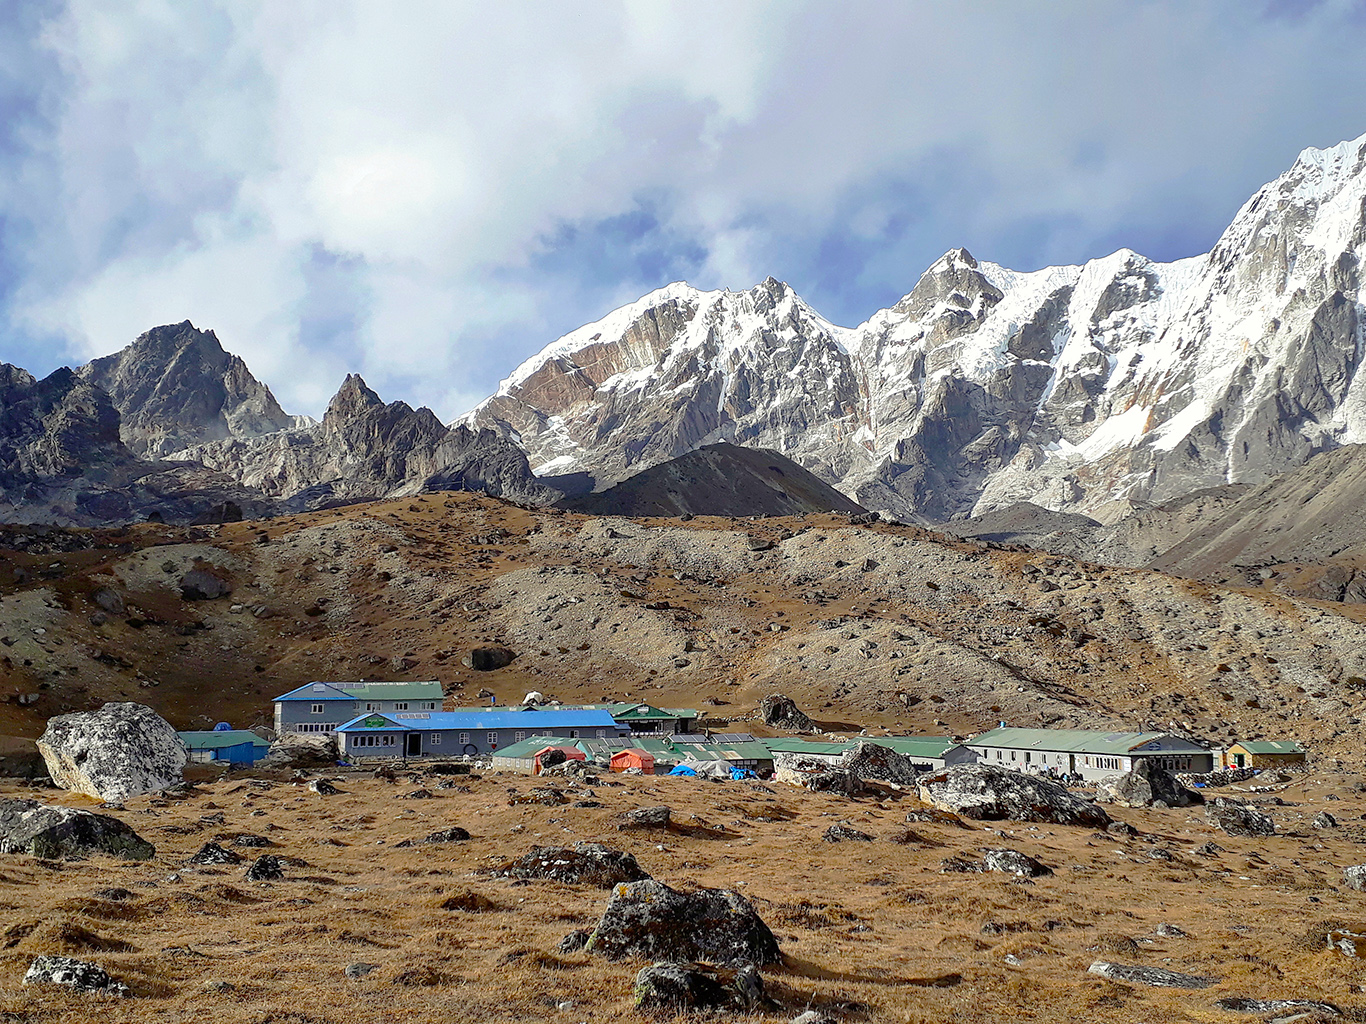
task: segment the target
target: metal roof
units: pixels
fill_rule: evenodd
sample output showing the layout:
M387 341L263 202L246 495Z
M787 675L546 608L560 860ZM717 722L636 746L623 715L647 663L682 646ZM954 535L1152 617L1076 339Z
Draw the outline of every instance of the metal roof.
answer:
M293 700L301 701L310 700L432 700L441 701L444 696L440 681L350 682L315 682L304 685L275 698L274 702Z
M518 711L487 710L477 711L387 711L383 714L373 713L357 715L336 731L363 729L366 718L378 717L386 718L401 729L468 729L472 731L483 729L607 729L615 734L617 728L616 721L605 711Z
M224 730L222 731L184 731L176 733L184 745L190 750L217 750L250 742L254 745L268 747L270 742L247 730Z
M942 758L946 752L959 744L950 737L920 736L894 736L890 737L860 738L850 741L849 750L859 742L865 742L881 746L908 757Z
M470 710L466 711L421 713L403 712L368 713L357 716L340 727L338 731L356 731L364 729L364 720L374 717L384 718L397 727L416 731L427 730L440 730L565 729L569 728L610 730L614 735L617 729L616 722L607 711L566 710L513 712L504 710Z
M531 758L540 750L549 745L561 745L578 746L577 742L572 740L566 743L564 736L538 735L529 738L498 749L492 756L496 758Z
M1170 733L1154 732L1107 732L1082 730L1041 729L1001 727L970 738L964 745L970 747L1001 747L999 748L1115 755L1128 754L1150 743L1163 740L1174 740L1177 745L1169 748L1169 752L1208 752L1205 748Z
M756 741L764 745L771 753L785 753L830 756L842 754L848 747L847 742L821 742L806 740L779 738L764 738Z
M1257 740L1255 741L1240 741L1231 745L1230 749L1238 747L1251 754L1303 754L1307 752L1294 740Z

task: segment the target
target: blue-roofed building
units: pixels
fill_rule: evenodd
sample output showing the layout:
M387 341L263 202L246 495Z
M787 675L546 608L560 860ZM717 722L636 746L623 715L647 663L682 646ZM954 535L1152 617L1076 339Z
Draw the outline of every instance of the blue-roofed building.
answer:
M535 736L611 739L630 734L629 727L618 724L607 710L543 710L530 707L516 710L480 710L421 712L365 713L337 726L338 751L344 758L371 757L414 757L484 755Z
M248 730L230 730L216 729L211 731L185 731L176 733L189 753L190 762L225 762L237 764L251 764L265 756L269 750L270 743Z
M274 698L274 722L277 735L288 733L333 733L342 724L362 713L405 713L440 712L444 696L441 684L436 681L404 682L318 682L314 681Z

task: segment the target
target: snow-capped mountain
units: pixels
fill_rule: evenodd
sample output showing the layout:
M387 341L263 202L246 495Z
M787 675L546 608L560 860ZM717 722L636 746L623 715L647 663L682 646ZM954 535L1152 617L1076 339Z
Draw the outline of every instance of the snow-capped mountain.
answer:
M566 336L526 362L462 422L495 430L524 446L542 476L589 472L599 487L718 439L776 448L869 507L939 519L1027 500L1058 510L1092 510L1114 499L1163 499L1222 482L1257 482L1338 444L1366 441L1366 383L1357 380L1365 333L1359 273L1366 254L1366 142L1366 136L1326 150L1305 149L1291 169L1251 197L1209 254L1162 265L1126 249L1090 263L1020 274L956 250L939 259L901 301L853 329L833 326L784 284L771 279L745 292L704 291L673 283Z

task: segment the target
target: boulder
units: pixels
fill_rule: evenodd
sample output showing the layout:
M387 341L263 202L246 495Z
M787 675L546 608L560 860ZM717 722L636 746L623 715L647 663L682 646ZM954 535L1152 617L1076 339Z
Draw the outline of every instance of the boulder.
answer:
M27 799L2 799L0 803L0 853L26 853L45 859L84 859L94 854L103 854L125 859L145 860L155 856L155 847L141 838L131 827L115 818L75 808L45 805Z
M916 770L911 759L889 748L872 742L860 741L853 749L845 753L837 768L859 779L881 781L903 785L915 785L919 774Z
M774 781L799 786L814 792L830 792L853 798L863 793L866 788L862 779L848 771L832 768L826 763L795 755L779 753L775 758Z
M1146 759L1138 759L1132 771L1102 780L1097 786L1096 801L1103 803L1111 803L1130 808L1152 807L1159 803L1175 808L1205 803L1202 795L1181 785L1173 774L1151 763Z
M271 746L266 756L257 762L255 766L260 769L328 768L334 765L338 756L335 738L328 734L283 733Z
M269 881L283 878L283 864L279 858L270 854L266 854L257 858L248 869L245 875L246 879L252 881Z
M313 793L324 796L338 795L343 792L326 779L317 779L308 783L307 788Z
M1341 1008L1331 1003L1305 999L1260 999L1240 997L1228 997L1217 1000L1214 1005L1220 1009L1231 1012L1249 1014L1290 1016L1315 1014L1327 1016L1343 1016Z
M1190 975L1161 968L1137 965L1127 965L1095 960L1088 969L1089 973L1120 982L1170 988L1199 989L1207 988L1217 982L1217 978Z
M1315 815L1311 822L1312 827L1318 829L1328 829L1337 828L1339 824L1335 816L1328 812L1324 811Z
M422 840L423 844L435 844L466 841L471 838L471 834L463 828L456 826L452 826L446 829L430 833Z
M215 842L206 842L198 852L188 859L187 864L204 866L225 865L234 865L241 862L241 856Z
M515 657L515 653L506 647L496 646L473 648L461 659L464 665L476 671L493 671L511 664Z
M991 871L1011 874L1021 877L1039 877L1053 875L1052 870L1037 860L1019 851L1006 848L991 848L984 850L981 867L983 871Z
M122 615L126 613L126 603L121 593L113 588L105 586L96 588L91 595L91 601L104 612L113 615Z
M1347 887L1356 891L1366 891L1366 865L1347 866L1343 871L1343 881Z
M618 830L653 829L663 829L669 827L671 816L671 808L663 805L649 807L637 808L625 812L621 815L617 824Z
M196 567L187 572L182 578L180 586L182 598L187 601L206 600L215 600L230 595L233 589L228 580L214 572L202 567Z
M1206 806L1206 817L1209 823L1234 836L1258 837L1275 835L1275 826L1271 818L1247 805L1230 801L1224 798L1217 798Z
M569 884L587 884L602 888L649 879L650 875L641 868L632 854L616 851L599 844L588 842L577 842L573 848L553 847L539 847L500 868L498 873L504 877L546 879Z
M1002 820L1046 822L1054 824L1104 828L1110 824L1110 818L1102 808L1071 793L1061 785L1046 779L985 764L967 764L952 767L920 779L919 795L923 803L976 820Z
M543 693L539 691L530 691L524 696L522 704L531 706L546 704L546 699Z
M569 954L581 952L586 945L591 934L588 929L575 929L565 935L555 947L556 953Z
M39 956L34 959L23 978L23 984L49 984L66 986L79 992L103 994L126 998L132 994L127 985L114 979L102 968L95 964L61 956Z
M741 1011L759 1011L774 1005L766 996L762 976L754 965L745 965L731 972L698 965L690 966L664 961L643 967L637 974L634 986L635 1008L640 1011L651 1011L675 1014L723 1008Z
M729 890L703 889L682 893L652 879L616 885L602 917L594 929L586 948L588 952L616 959L634 956L678 962L702 960L720 963L747 962L762 965L779 963L783 957L773 934L742 895Z
M806 714L802 712L791 698L781 694L773 694L764 698L760 705L760 713L765 724L772 727L804 732L815 731L814 723Z
M47 765L49 774L56 785L107 802L121 802L129 797L160 791L182 783L188 754L172 726L150 708L135 702L107 703L99 711L68 714L51 718L37 745Z
M870 835L845 824L832 824L823 835L822 839L827 842L855 841L866 842L874 842L874 837Z

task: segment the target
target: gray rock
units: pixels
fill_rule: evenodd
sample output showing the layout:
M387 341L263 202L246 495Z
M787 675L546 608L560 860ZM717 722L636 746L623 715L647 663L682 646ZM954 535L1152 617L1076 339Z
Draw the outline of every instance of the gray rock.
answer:
M586 947L588 952L612 959L634 956L680 962L700 960L718 963L746 962L762 965L780 963L782 956L775 937L744 897L730 890L703 889L682 893L652 879L617 885Z
M760 713L765 725L801 732L811 732L815 730L814 723L796 704L792 699L782 694L772 694L761 700Z
M1206 817L1208 822L1233 836L1254 837L1263 837L1275 834L1275 825L1271 818L1247 805L1233 802L1225 798L1217 798L1206 806Z
M821 837L824 841L833 843L847 841L872 842L874 837L850 826L836 823L830 826Z
M1317 829L1330 829L1340 827L1337 819L1329 812L1323 811L1315 815L1311 822L1311 826Z
M237 847L246 848L265 848L274 845L268 838L256 834L248 833L239 833L234 836L232 840L232 844Z
M920 774L915 768L911 759L873 741L859 741L852 750L845 753L838 764L838 770L844 771L860 779L882 781L908 786L915 785Z
M1052 870L1037 860L1019 851L1006 848L991 848L983 851L982 870L1012 874L1021 877L1038 877L1052 875Z
M241 856L215 842L206 842L197 853L192 856L186 863L194 865L234 865L241 862Z
M920 800L942 809L971 819L1029 821L1089 827L1107 827L1111 820L1102 808L1071 793L1063 786L1042 778L984 764L958 765L920 779Z
M34 959L23 977L23 984L48 984L65 986L80 992L104 994L124 998L132 996L128 985L114 979L102 968L95 964L62 956L39 956Z
M156 855L154 846L144 840L128 825L112 817L74 808L43 805L35 801L22 799L2 799L0 803L0 851L7 853L26 853L45 859L84 859L97 853L125 859L146 860Z
M1095 974L1115 981L1159 987L1191 989L1202 989L1217 983L1217 978L1190 975L1165 969L1138 965L1127 965L1095 960L1088 969L1088 973Z
M1214 1004L1217 1008L1232 1012L1248 1014L1284 1014L1289 1013L1320 1014L1330 1016L1342 1016L1342 1010L1334 1004L1322 1001L1302 999L1286 999L1274 1000L1239 997L1220 998Z
M106 703L99 711L74 713L51 718L37 744L55 785L108 802L119 802L136 795L163 790L181 783L188 755L174 729L151 708L135 703Z
M273 855L267 854L259 857L251 864L245 875L246 879L252 881L269 881L278 880L284 878L283 864L279 858Z
M761 1011L773 1005L766 996L762 976L754 965L744 965L733 971L726 971L665 961L643 967L637 974L634 985L635 1007L638 1011L666 1012L674 1014L723 1008L740 1011Z
M466 829L456 826L452 826L445 829L430 833L421 841L425 844L435 844L468 841L472 836Z
M568 884L586 884L608 889L620 883L626 883L649 879L650 875L639 866L634 856L592 842L578 842L572 849L560 847L539 847L499 869L498 874L507 877L551 880Z
M1154 932L1159 936L1173 938L1182 938L1187 937L1187 933L1179 927L1166 922L1162 922L1157 925Z
M1358 891L1366 891L1366 865L1347 866L1343 871L1344 884L1349 888Z
M812 1009L804 1011L792 1020L791 1024L839 1024L838 1018L822 1011Z
M182 598L188 601L214 600L231 595L233 588L229 580L218 572L202 567L196 567L185 573L180 582L180 590Z
M357 962L349 965L345 968L345 976L350 979L355 980L360 980L379 968L379 965L366 962Z
M1181 785L1173 774L1152 764L1146 759L1138 759L1132 771L1102 780L1097 786L1096 801L1102 803L1111 803L1130 808L1153 807L1160 803L1169 808L1205 803L1202 795Z
M121 593L112 587L99 587L91 593L91 600L94 604L105 612L112 615L122 615L126 613L126 607L124 599Z
M579 952L585 948L591 934L589 929L575 929L564 936L556 946L556 952L567 954Z
M343 792L326 779L317 779L310 782L307 788L312 792L322 796L338 795Z
M622 830L641 829L663 829L669 827L671 816L671 809L667 805L631 809L622 814L618 823L618 828Z

